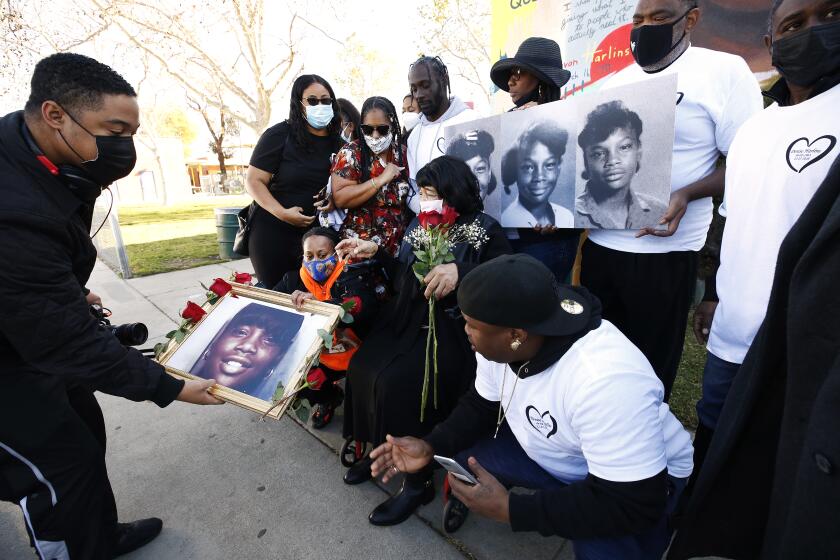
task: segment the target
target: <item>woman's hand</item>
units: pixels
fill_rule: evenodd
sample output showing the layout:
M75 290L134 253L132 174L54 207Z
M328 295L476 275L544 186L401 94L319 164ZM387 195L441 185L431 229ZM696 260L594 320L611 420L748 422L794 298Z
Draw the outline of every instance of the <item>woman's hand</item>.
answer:
M332 195L327 195L319 199L319 195L315 195L316 201L314 205L316 211L323 213L328 213L332 212L336 207Z
M291 295L292 302L295 307L298 311L302 310L303 306L307 300L313 299L313 295L311 293L299 290L295 290Z
M371 241L355 238L351 238L340 241L336 247L336 252L340 259L354 258L363 259L367 259L371 258L375 255L379 248L377 244Z
M456 288L459 279L457 266L453 263L436 265L425 277L423 281L426 286L424 295L428 300L433 294L436 300L442 299Z
M397 166L393 163L388 163L384 170L378 177L374 178L376 184L381 186L389 183L395 179L406 168Z
M430 445L423 440L412 437L404 437L396 438L387 434L386 441L371 452L370 456L373 461L371 465L372 476L377 477L383 475L382 482L386 482L399 472L410 473L417 472L430 463L434 454Z
M303 228L311 225L315 218L314 216L308 216L302 213L302 208L298 206L284 209L277 218L295 227Z

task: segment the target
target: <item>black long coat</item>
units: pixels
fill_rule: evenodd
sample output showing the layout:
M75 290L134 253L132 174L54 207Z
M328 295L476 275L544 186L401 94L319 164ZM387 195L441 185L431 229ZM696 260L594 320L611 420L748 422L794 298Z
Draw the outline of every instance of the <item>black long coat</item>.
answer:
M464 330L464 320L460 317L455 290L435 304L435 321L438 344L438 407L434 407L431 389L425 409L424 422L420 421L421 393L423 384L428 320L428 302L411 268L416 259L410 245L404 240L396 258L386 258L396 295L374 320L374 326L350 362L346 388L344 436L380 444L387 434L422 437L449 414L461 396L474 383L476 362ZM470 223L477 218L490 239L478 251L466 244L457 244L453 250L460 280L480 263L512 251L500 225L488 215L479 213L458 218L458 223ZM405 231L411 232L417 225L416 217Z
M840 157L781 246L767 314L730 391L697 486L668 558L677 559L714 555L737 559L840 559Z

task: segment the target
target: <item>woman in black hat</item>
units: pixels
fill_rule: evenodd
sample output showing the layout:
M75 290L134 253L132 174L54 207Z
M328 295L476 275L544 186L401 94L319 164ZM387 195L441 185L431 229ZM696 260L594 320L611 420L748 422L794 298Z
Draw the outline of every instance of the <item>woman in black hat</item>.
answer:
M504 58L495 63L491 69L491 79L496 86L510 94L514 106L511 110L527 109L532 106L559 100L561 96L561 89L570 79L571 73L564 69L559 45L553 40L540 37L528 37L520 46L513 58ZM551 269L558 281L566 282L575 260L581 229L558 229L552 226L536 227L532 229L522 228L506 230L512 246L517 253L526 253L538 259ZM508 185L505 194L510 194Z
M496 86L510 94L511 99L515 106L512 110L521 109L536 105L559 100L561 95L561 89L569 80L571 75L569 71L564 69L559 45L555 41L540 37L530 37L521 44L515 56L511 58L504 58L495 63L491 69L491 79Z

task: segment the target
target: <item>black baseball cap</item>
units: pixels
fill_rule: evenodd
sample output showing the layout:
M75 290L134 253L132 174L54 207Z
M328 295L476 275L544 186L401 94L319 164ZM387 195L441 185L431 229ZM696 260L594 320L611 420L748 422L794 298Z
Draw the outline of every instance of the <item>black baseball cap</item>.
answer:
M523 329L530 333L548 336L564 336L576 333L586 328L592 315L593 299L587 290L557 283L553 274L543 263L525 253L501 256L479 265L464 277L458 290L458 303L463 313L482 322L498 326Z

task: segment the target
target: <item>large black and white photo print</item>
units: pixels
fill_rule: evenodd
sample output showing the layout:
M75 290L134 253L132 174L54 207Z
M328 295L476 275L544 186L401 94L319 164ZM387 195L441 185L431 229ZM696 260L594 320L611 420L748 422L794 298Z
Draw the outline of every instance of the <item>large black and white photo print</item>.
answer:
M479 180L485 202L485 212L497 219L503 227L526 228L551 225L558 228L637 229L656 226L669 204L675 108L677 100L676 76L670 74L615 88L605 88L523 110L518 110L445 128L447 153L466 162Z
M579 174L577 178L574 210L576 227L595 229L638 229L657 226L669 203L672 148L674 133L674 119L677 96L675 75L659 77L614 89L604 89L591 96L582 96L578 101L578 116L576 146L577 167Z

